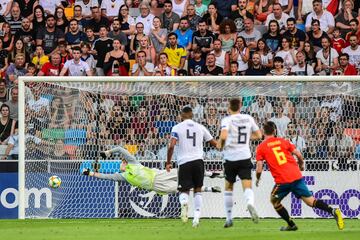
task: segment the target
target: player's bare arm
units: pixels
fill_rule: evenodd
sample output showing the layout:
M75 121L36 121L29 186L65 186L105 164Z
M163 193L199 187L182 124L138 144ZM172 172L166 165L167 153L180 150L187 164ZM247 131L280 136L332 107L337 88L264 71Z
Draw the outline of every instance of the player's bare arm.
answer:
M259 185L259 181L260 183L261 176L263 169L263 161L257 161L256 164L256 187L260 186Z
M304 169L304 160L302 155L296 148L292 153L295 157L296 155L296 157L298 161L297 160L300 170L303 171Z
M258 140L262 139L262 134L260 130L259 130L252 132L251 136L251 140Z
M171 161L173 154L174 150L177 140L175 138L171 138L168 149L167 154L167 156L166 169L169 173L172 167L171 165Z
M228 131L226 129L222 129L220 135L220 137L217 143L217 147L219 150L223 150L223 149L225 145L226 140L228 136Z

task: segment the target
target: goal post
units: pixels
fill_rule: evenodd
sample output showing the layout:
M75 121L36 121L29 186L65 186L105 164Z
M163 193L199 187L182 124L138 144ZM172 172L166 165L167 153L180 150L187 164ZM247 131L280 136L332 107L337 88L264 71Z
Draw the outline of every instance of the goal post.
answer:
M220 121L227 113L227 101L235 96L242 99L241 111L252 115L260 126L268 119L276 121L280 135L289 139L304 153L306 165L305 179L315 196L342 210L346 218L360 218L360 165L360 76L230 76L164 77L19 77L19 132L18 219L31 218L168 218L178 217L180 212L177 194L162 196L134 188L127 184L81 176L81 168L95 169L95 161L99 159L99 152L121 144L147 167L164 168L166 149L171 127L179 121L180 108L190 104L194 110L194 119L207 127L214 137L218 137ZM254 186L255 203L261 217L278 217L269 204L268 196L273 185L272 176L266 170L260 188ZM223 194L204 193L203 217L224 217ZM290 206L292 217L330 217L306 207L294 197L290 196L283 204ZM222 154L206 145L204 160L206 169L210 171L222 171ZM101 173L114 173L119 171L122 156L116 155L108 160L99 160ZM250 217L245 210L240 186L236 186L234 217ZM56 174L63 180L59 189L50 189L47 184L47 178ZM224 186L223 179L205 179L205 186ZM253 154L258 143L254 141L251 145Z

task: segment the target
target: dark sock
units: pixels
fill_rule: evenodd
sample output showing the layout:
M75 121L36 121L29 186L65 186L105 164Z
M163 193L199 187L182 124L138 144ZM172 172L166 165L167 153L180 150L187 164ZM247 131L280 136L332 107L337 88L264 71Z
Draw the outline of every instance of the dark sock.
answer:
M333 208L331 207L321 200L314 200L313 207L316 208L323 210L333 215Z
M290 227L296 226L295 225L295 224L291 218L290 217L287 210L283 207L284 206L280 204L279 206L274 209L277 211L277 212L281 217L283 219L287 222Z

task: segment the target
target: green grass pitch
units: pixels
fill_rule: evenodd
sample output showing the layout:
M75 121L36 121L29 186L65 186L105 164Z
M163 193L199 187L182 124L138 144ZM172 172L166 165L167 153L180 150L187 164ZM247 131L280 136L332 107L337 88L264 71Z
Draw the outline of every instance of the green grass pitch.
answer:
M228 240L232 239L257 240L263 239L270 240L293 240L307 240L311 239L322 240L343 240L360 239L360 220L356 219L345 221L345 230L339 231L333 219L296 219L299 230L295 232L280 232L279 227L284 225L283 221L274 219L260 219L259 224L254 224L248 219L236 219L234 222L234 227L227 229L223 228L224 219L202 219L199 227L194 229L192 228L190 219L187 224L183 224L179 219L146 219L142 220L122 219L63 219L61 220L0 220L0 239L9 240L19 239L34 240L48 240L57 239L66 240L70 239L81 240L108 240L112 239L127 240L209 240Z

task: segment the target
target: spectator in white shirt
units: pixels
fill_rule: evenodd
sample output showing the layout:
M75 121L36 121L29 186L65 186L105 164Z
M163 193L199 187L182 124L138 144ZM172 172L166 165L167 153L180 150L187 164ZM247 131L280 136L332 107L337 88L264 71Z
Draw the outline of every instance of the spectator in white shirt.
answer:
M154 15L150 13L150 9L149 5L145 2L142 2L139 6L140 11L140 15L137 17L135 22L138 23L140 22L143 23L144 27L144 31L145 35L149 35L151 31L152 28L153 30L153 18L155 17Z
M318 19L320 22L320 28L328 34L332 33L335 27L335 22L334 17L331 13L326 10L323 9L323 7L322 0L313 0L313 11L307 16L305 26L306 26L306 30L307 32L311 30L311 23L313 19Z
M286 22L287 20L290 16L282 11L282 7L280 3L274 3L273 6L273 13L269 14L267 17L265 25L266 26L268 27L271 20L276 20L279 24L281 33L283 34L285 32L286 26Z
M89 66L85 61L81 60L81 48L77 46L72 48L72 52L74 58L65 62L64 66L60 73L60 76L64 76L68 71L68 76L92 76L92 72Z

